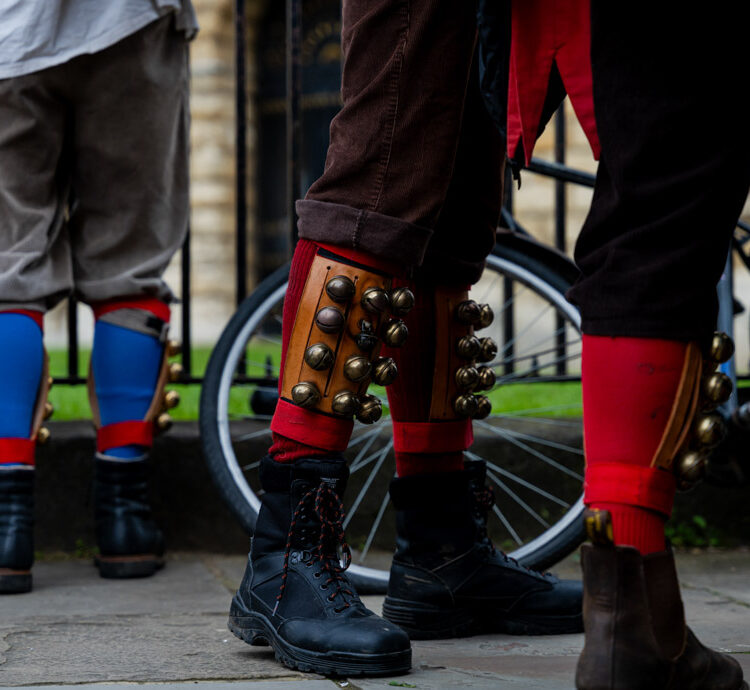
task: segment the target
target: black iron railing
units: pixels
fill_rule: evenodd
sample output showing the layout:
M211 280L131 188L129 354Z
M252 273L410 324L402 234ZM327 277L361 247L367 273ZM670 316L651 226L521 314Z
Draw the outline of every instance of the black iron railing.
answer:
M235 113L236 117L235 150L236 219L235 298L238 305L248 295L248 285L247 136L247 56L245 0L235 0L234 24L235 34ZM303 0L285 0L286 39L286 186L288 231L292 249L296 241L296 217L293 204L302 194L302 68L301 53L303 18ZM562 251L566 251L566 184L571 183L593 188L594 175L565 167L566 129L562 107L554 117L554 162L544 161L535 158L528 167L529 171L555 180L555 246ZM200 383L202 379L193 369L191 354L192 341L191 237L189 230L181 252L181 314L183 383ZM68 349L66 374L55 378L56 383L74 385L85 384L85 379L79 375L80 358L76 299L70 298L67 308ZM565 374L565 338L562 332L557 343L560 360L558 374ZM506 217L512 219L513 193L512 185L508 179L505 201ZM506 310L506 333L514 333L513 310Z

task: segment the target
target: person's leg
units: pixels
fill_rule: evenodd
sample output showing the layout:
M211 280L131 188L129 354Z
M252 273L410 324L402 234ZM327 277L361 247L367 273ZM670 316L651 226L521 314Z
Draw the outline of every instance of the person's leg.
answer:
M415 296L403 286L422 261L445 200L452 175L476 31L474 3L400 0L351 0L343 5L343 108L331 125L331 138L325 171L298 206L300 242L297 246L285 303L281 395L272 424L275 443L261 465L262 502L245 578L234 600L230 614L230 628L245 641L268 640L288 665L307 670L330 671L330 663L350 663L351 673L393 672L410 666L409 637L364 608L338 566L335 545L342 534L340 500L349 474L341 452L348 444L355 414L362 422L372 421L380 415L379 400L366 395L368 380L391 384L397 369L381 345L401 346L407 331L401 319L408 319ZM325 572L332 599L322 597L314 573ZM354 653L371 650L354 663ZM289 653L292 641L299 651Z
M412 336L402 348L387 351L396 362L400 375L388 390L398 477L391 482L390 492L396 512L397 540L383 616L403 627L413 639L462 636L481 632L544 633L578 632L581 628L581 592L579 583L562 583L555 578L523 568L494 548L487 534L486 521L494 499L491 489L485 486L486 468L483 461L464 461L464 453L472 442L472 419L488 416L492 403L481 393L494 385L495 343L481 334L494 318L490 307L471 301L469 286L480 278L485 257L494 245L502 193L504 142L487 113L475 77L468 90L454 175L423 266L411 286L417 297L415 307L405 320ZM455 238L459 230L463 241L457 245Z
M0 266L0 377L3 393L0 409L0 593L21 592L32 589L31 567L33 560L33 494L35 445L43 416L49 384L46 378L43 344L43 314L71 287L71 273L63 218L68 186L64 138L67 121L67 106L55 90L54 69L34 74L0 81Z
M696 456L680 456L685 450L700 451L699 439L691 438L695 406L705 406L700 379L714 368L708 348L716 319L716 284L724 265L732 230L747 195L750 178L750 143L743 119L748 100L742 84L750 69L739 29L748 23L747 9L701 17L643 3L592 3L592 62L594 98L601 157L592 207L575 251L583 275L569 296L580 305L584 337L582 369L585 425L587 529L595 543L583 552L585 646L577 671L577 687L709 687L732 689L745 687L737 664L702 647L686 628L671 553L665 550L663 524L669 516L677 482Z
M90 387L93 411L98 430L95 469L95 513L99 554L97 564L103 577L135 577L153 574L163 563L164 539L151 517L148 496L149 457L156 419L166 405L163 393L166 376L165 345L173 294L162 278L170 259L183 243L188 225L188 86L187 45L170 14L97 54L78 57L63 66L71 83L78 85L74 92L73 189L77 202L70 224L76 292L81 300L92 305L96 317Z

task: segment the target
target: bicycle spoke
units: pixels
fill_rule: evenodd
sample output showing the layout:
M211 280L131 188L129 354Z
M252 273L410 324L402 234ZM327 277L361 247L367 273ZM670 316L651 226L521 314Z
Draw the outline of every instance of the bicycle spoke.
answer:
M264 428L264 429L234 437L233 438L233 442L238 442L250 440L271 433L271 428Z
M561 362L569 361L580 357L580 354L576 355L575 354L562 356L545 363L539 363L528 369L519 373L515 372L499 377L496 382L496 385L500 385L517 380L521 381L527 378L529 374L536 372L542 369L549 368ZM548 378L548 380L555 380L554 376Z
M387 445L380 451L378 461L365 482L343 523L343 527L346 528L354 515L364 497L386 458L393 444L392 438Z
M493 511L497 516L505 527L511 536L518 546L522 546L523 542L517 533L497 505L493 505Z
M536 443L544 446L553 448L577 455L583 456L583 450L575 447L523 433L512 429L505 429L506 432L518 438ZM475 420L475 423L485 428L495 428L484 420Z
M256 461L244 466L242 466L242 470L245 471L249 471L255 469L260 466L260 461Z
M493 417L523 418L527 415L543 412L551 412L570 409L572 407L581 407L580 403L576 403L575 405L559 405L524 409L513 412L505 412L501 414L493 415ZM530 419L537 419L535 418L527 418Z
M355 473L363 466L367 464L370 460L362 460L363 457L378 438L379 434L370 434L370 437L360 450L350 465L350 475ZM377 456L377 452L370 457L373 458Z
M493 482L513 500L546 529L549 529L549 523L545 520L525 502L514 492L508 487L497 477L492 472L488 472L488 475Z
M515 354L511 357L501 360L494 360L486 365L492 368L497 368L512 363L517 363L524 360L539 358L545 355L557 353L559 348L558 344L543 350L535 350L534 348L551 339L555 334L535 343L534 346L524 349L524 352L530 351L530 354L523 354L521 355ZM568 341L562 344L564 348L569 348L581 342L580 338ZM580 357L580 352L575 352L569 356L572 359Z
M513 481L564 508L569 508L571 504L555 496L497 465L489 461L486 461L487 467ZM472 453L467 453L467 456L481 460L480 457Z
M567 475L578 480L583 481L583 477L575 472L522 442L514 438L503 430L490 426L489 429L494 433L503 437L517 447Z
M363 562L369 550L375 535L379 527L388 504L389 500L389 495L387 491L386 492L370 531L363 550L359 560L360 564Z
M522 331L514 335L515 336L505 343L500 353L507 351L511 347L541 319L551 310L553 309L553 305L548 305L536 315L524 328Z

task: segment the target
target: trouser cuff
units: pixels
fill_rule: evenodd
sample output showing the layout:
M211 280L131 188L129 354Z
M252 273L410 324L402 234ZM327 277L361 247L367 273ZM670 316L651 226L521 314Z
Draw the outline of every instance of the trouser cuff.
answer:
M310 200L301 200L296 203L299 236L312 241L335 245L368 253L381 259L401 265L408 269L421 265L432 233L431 229L413 224L394 217L334 203Z

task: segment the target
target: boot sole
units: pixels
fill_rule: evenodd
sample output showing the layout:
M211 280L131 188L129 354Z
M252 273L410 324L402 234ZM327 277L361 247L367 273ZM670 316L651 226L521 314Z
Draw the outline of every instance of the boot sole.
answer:
M111 579L123 579L149 577L164 567L164 559L153 554L140 554L142 555L118 556L99 556L95 558L94 563L98 569L101 577Z
M396 675L408 672L411 667L411 649L400 652L381 654L360 654L331 651L325 653L302 649L286 642L278 635L268 619L262 615L252 612L243 612L241 616L237 614L237 605L233 602L228 621L228 628L236 637L253 646L272 646L276 660L289 668L303 672L310 672L328 676L381 676Z
M32 588L32 576L30 570L16 570L4 568L0 568L0 594L13 594L30 592Z
M481 634L503 633L515 635L541 635L583 633L582 614L564 615L508 615L501 613L489 617L487 610L481 612L468 608L441 608L415 602L386 597L383 606L383 617L402 628L414 640L445 639L471 636Z

